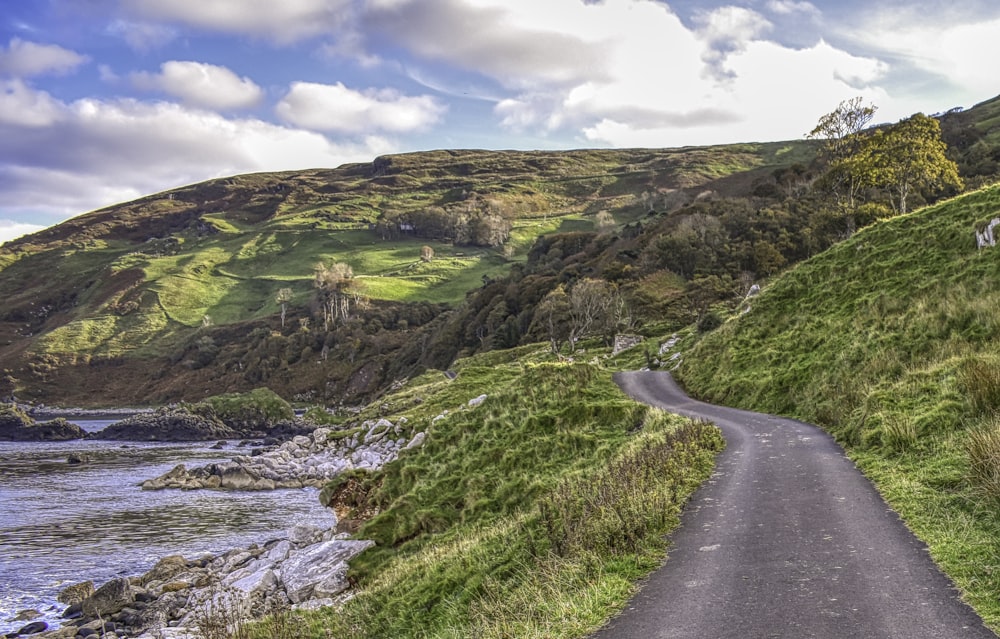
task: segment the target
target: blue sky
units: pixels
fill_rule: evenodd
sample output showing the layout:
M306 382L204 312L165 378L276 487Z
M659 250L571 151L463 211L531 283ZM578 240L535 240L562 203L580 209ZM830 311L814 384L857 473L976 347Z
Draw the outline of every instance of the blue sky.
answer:
M325 167L368 161L380 154L440 148L543 149L598 147L663 147L800 138L841 101L859 95L879 106L877 121L895 121L916 112L933 113L986 100L1000 93L993 67L1000 54L1000 4L994 1L888 0L43 0L0 0L0 241L100 207L209 178L246 172Z

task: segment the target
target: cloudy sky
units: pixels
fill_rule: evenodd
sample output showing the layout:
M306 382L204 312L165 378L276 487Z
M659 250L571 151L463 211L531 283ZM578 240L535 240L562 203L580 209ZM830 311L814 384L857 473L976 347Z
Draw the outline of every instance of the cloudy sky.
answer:
M1000 2L989 0L583 0L0 0L0 241L106 205L209 178L246 172L335 166L388 153L439 148L548 149L592 147L661 147L799 138L842 100L860 95L880 106L877 121L895 121L916 112L934 113L983 101L1000 93L993 68L1000 54Z

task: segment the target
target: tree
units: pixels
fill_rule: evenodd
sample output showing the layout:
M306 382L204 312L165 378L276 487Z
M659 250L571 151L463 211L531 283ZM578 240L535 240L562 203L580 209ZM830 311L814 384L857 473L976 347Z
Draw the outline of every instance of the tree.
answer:
M575 350L575 345L578 340L584 337L604 332L611 317L611 312L613 308L615 288L610 282L589 278L585 278L578 281L571 289L569 295L569 306L570 328L569 341L571 350Z
M293 293L292 288L280 288L276 295L276 302L281 306L281 326L285 327L286 307L287 303L291 301L293 297Z
M350 299L348 292L351 287L354 275L351 266L343 262L326 264L319 262L314 266L314 283L323 306L324 326L328 330L330 322L340 319L348 319Z
M820 138L825 140L824 150L827 157L828 169L822 181L835 195L838 200L844 200L848 207L853 209L857 196L865 184L863 172L859 172L855 161L865 142L863 132L871 122L878 108L872 104L864 105L860 96L849 100L842 101L834 111L821 117L815 128L806 136L810 138Z
M947 146L942 139L940 125L937 119L918 113L909 118L878 132L868 140L859 156L859 167L867 184L887 190L892 208L901 215L908 211L908 198L916 190L939 192L949 189L960 190L963 186L956 163L947 157Z
M543 327L548 336L553 353L558 353L562 342L569 338L570 330L570 308L569 297L561 284L548 293L537 306L534 316L534 323Z
M616 224L613 215L604 209L596 214L594 222L597 231L601 234L609 234Z
M874 117L877 108L874 104L862 105L862 98L858 96L849 100L842 101L834 111L821 117L816 126L806 137L813 138L822 138L826 140L826 149L832 156L839 157L849 155L854 144L853 138L866 128Z

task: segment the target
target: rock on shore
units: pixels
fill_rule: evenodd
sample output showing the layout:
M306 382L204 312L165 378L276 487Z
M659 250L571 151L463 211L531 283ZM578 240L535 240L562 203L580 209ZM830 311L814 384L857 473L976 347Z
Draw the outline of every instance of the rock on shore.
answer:
M405 428L406 420L402 418L395 423L385 419L367 421L362 424L363 428L352 436L337 440L331 440L332 430L324 427L315 429L309 436L299 435L280 445L277 449L255 456L239 456L230 461L210 464L188 470L182 463L161 476L141 483L144 490L155 490L167 488L196 489L267 490L282 488L321 487L338 474L353 469L376 470L396 458L401 450L419 445L424 439L423 433L411 435L409 429Z
M179 555L165 557L141 577L112 579L95 590L88 582L68 587L59 600L74 601L63 617L73 618L58 629L34 635L46 639L86 636L194 639L202 636L202 627L217 617L232 619L254 618L281 609L330 605L350 587L346 577L349 561L375 543L367 540L351 540L333 530L299 524L280 538L244 549L235 549L218 556L187 559Z

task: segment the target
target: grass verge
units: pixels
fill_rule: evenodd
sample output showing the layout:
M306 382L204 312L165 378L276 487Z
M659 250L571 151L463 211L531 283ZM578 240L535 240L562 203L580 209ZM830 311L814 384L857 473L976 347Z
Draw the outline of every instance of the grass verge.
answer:
M1000 629L1000 521L996 507L1000 494L1000 439L996 435L996 415L1000 407L1000 319L1000 248L976 249L973 231L1000 208L1000 187L994 187L877 224L781 276L753 301L751 311L707 334L686 356L680 379L693 395L712 401L800 418L821 425L834 434L917 536L928 544L931 554L993 630Z

